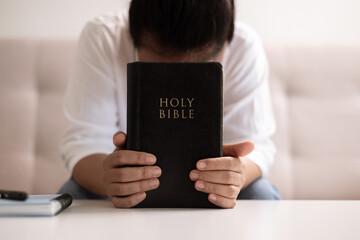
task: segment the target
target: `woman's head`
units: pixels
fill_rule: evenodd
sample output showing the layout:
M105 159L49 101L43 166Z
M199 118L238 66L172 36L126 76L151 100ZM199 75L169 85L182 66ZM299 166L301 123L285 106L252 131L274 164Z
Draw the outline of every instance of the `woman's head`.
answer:
M195 61L204 61L217 58L224 46L225 42L230 42L233 36L234 26L234 0L132 0L130 6L129 12L130 30L134 45L140 50L144 50L160 58L169 59L191 59Z

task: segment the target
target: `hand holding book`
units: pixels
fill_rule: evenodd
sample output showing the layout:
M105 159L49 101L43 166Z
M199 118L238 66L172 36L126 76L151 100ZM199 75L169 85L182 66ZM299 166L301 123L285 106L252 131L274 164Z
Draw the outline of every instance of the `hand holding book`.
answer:
M251 142L244 142L235 144L223 145L223 153L224 157L202 159L198 161L196 165L197 169L190 172L190 179L195 181L195 188L199 191L209 193L208 200L214 204L223 208L233 208L236 204L236 199L241 189L244 185L246 181L245 174L245 170L244 157L252 152L254 148L254 144Z
M116 148L112 154L108 155L104 162L104 171L103 173L105 185L109 196L115 206L119 208L127 208L135 206L141 202L147 197L145 192L158 188L160 184L158 178L161 174L161 169L154 165L156 161L156 157L149 153L134 151L124 150L126 139L126 134L119 132L114 135L113 141ZM244 172L245 172L244 156L248 155L254 148L253 142L244 142L235 144L223 145L223 153L224 157L210 158L199 160L196 165L197 169L190 172L190 176L191 180L195 181L195 189L209 194L209 201L218 206L224 208L230 208L234 207L236 198L246 181ZM215 200L211 197L216 196ZM193 174L197 174L195 178Z
M113 153L109 154L105 159L103 165L103 177L106 191L114 206L120 208L129 208L138 204L144 200L146 196L146 191L154 190L159 187L159 182L158 178L161 174L161 170L158 166L154 166L156 158L153 154L135 151L125 150L126 135L122 132L117 132L113 138L113 142L116 148Z

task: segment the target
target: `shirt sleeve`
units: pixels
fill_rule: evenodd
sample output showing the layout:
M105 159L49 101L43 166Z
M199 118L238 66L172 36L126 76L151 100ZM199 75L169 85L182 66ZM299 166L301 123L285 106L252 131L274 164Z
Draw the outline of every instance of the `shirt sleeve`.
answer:
M275 123L273 115L268 80L269 72L267 59L261 42L256 33L248 27L244 27L240 34L235 36L228 49L228 56L224 63L225 80L224 91L224 143L233 143L247 141L251 141L255 143L255 148L253 152L247 156L250 159L260 168L263 176L267 176L270 167L274 160L275 146L270 138L275 130Z
M98 153L108 154L114 150L112 139L113 135L117 130L118 121L115 95L116 89L114 67L115 61L112 53L116 51L115 46L110 40L112 37L107 29L99 23L93 22L89 22L83 30L79 39L73 72L67 86L64 105L64 111L69 123L68 127L62 139L60 147L61 154L67 168L72 172L73 168L78 161L87 156Z

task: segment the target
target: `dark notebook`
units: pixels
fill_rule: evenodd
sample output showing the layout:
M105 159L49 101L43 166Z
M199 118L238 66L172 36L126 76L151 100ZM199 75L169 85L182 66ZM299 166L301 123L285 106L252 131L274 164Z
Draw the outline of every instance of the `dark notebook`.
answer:
M223 72L221 64L216 62L196 63L161 63L135 62L127 65L127 136L126 149L153 153L157 158L156 165L162 169L162 174L159 178L160 185L156 190L147 191L147 198L135 207L162 207L193 208L219 208L208 200L208 194L196 190L189 176L190 171L196 168L196 162L201 159L222 156L222 132L223 104Z

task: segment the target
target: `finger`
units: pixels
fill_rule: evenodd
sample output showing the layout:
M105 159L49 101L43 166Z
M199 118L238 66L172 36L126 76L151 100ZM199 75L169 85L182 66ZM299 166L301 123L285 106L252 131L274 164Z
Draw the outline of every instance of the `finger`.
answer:
M230 199L216 194L210 193L208 197L209 201L218 206L224 208L234 208L236 205L236 199Z
M126 165L152 165L156 162L156 158L153 154L141 152L126 150L119 150L121 151L116 151L112 153L112 156L108 161L109 166L114 168L115 167L120 167Z
M157 178L153 178L153 179L139 181L128 183L114 183L110 184L108 188L108 192L110 196L126 196L142 192L153 190L159 187L160 182Z
M241 158L235 157L220 157L218 158L211 158L199 160L196 165L197 169L202 170L226 170L233 171L241 173L243 173L244 169L244 166L242 162Z
M249 154L253 151L255 147L254 143L247 141L249 142L245 142L233 144L229 144L223 145L223 156L241 157L245 156Z
M108 179L109 182L113 182L124 183L136 181L153 178L160 177L162 172L160 167L156 166L147 166L143 167L132 167L114 168L109 170Z
M120 149L125 149L126 139L126 134L124 132L120 131L116 133L115 133L113 137L113 143L118 151Z
M199 191L207 193L214 193L221 196L228 198L234 198L236 199L240 191L240 187L232 185L217 184L201 181L200 180L195 182L195 188Z
M134 206L138 204L143 201L146 197L146 193L145 192L141 192L141 193L134 194L126 197L122 197L112 196L111 199L112 202L115 207L120 208L129 208Z
M190 177L192 181L198 180L202 180L208 182L222 184L228 184L237 186L241 186L242 185L242 181L241 174L231 171L206 171L192 170L190 173Z

